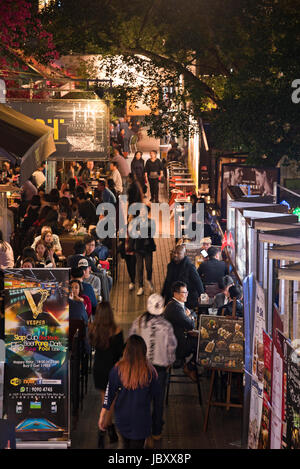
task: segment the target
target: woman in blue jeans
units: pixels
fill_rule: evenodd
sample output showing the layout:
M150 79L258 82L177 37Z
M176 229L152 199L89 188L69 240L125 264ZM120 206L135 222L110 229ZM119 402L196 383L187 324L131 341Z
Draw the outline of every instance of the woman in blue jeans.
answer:
M99 429L103 431L107 428L107 422L111 408L114 407L115 423L122 437L124 449L143 449L146 438L150 436L152 432L152 420L151 403L160 393L160 388L156 371L146 357L147 349L144 339L136 334L129 337L122 358L111 371L99 420Z

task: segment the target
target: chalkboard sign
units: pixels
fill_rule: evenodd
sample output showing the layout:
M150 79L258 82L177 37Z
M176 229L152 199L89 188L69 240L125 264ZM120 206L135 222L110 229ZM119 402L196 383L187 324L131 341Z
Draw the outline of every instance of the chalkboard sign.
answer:
M223 316L201 315L200 318L197 360L200 365L210 368L214 368L230 370L243 370L244 366L244 334L243 319L235 319L229 316Z
M96 160L109 158L109 111L106 102L102 100L44 100L28 101L10 100L8 104L14 109L54 129L54 139L56 147L56 152L51 155L50 160L68 159L77 160L83 160L87 159Z

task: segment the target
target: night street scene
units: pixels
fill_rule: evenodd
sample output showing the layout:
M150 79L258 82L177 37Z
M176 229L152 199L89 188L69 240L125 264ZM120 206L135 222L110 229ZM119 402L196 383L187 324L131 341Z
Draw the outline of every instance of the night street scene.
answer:
M55 0L0 0L0 449L97 450L102 464L148 467L163 464L196 464L211 450L257 450L253 455L281 449L300 449L300 0L294 0Z

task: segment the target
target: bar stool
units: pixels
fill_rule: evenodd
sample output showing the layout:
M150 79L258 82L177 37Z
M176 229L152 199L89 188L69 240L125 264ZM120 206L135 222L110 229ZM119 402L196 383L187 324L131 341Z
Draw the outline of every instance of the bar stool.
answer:
M196 366L196 379L197 379L196 383L191 380L188 376L183 373L179 374L176 370L183 369L184 364L184 360L176 360L170 368L169 368L167 381L166 400L166 406L168 406L168 402L170 386L171 383L175 383L196 384L197 386L199 404L202 406L202 397L200 385L200 376L198 372L197 363Z

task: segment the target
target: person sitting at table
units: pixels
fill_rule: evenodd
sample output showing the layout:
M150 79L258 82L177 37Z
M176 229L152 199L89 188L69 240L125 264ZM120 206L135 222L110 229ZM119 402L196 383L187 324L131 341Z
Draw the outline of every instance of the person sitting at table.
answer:
M80 181L84 181L92 179L94 175L94 161L88 160L90 161L87 161L85 166L81 171L79 174L79 177Z
M83 270L83 281L89 284L93 287L95 294L96 298L97 298L99 302L101 299L101 282L99 277L93 274L92 273L92 269L89 261L86 257L82 257L84 258L80 259L77 266Z
M13 250L10 244L3 239L3 234L1 229L0 232L0 267L1 269L12 268L14 267L14 255Z
M79 260L82 259L85 255L85 246L83 240L79 240L74 243L73 248L74 254L72 254L67 257L67 267L74 268L72 267L77 267Z
M33 258L29 257L25 258L24 258L21 263L21 268L31 268L29 269L35 268L35 262Z
M36 257L37 257L36 266L39 267L55 268L56 267L56 263L55 261L53 248L49 248L45 243L43 239L41 239L36 243L35 247Z
M109 190L113 193L117 201L118 195L118 194L116 190L116 186L114 180L110 178L108 178L107 181L107 186Z
M60 243L59 236L53 233L51 227L47 225L44 225L41 229L41 235L36 236L31 246L34 250L37 242L41 239L42 235L46 232L51 233L51 240L49 234L47 237L47 242L49 241L53 242L53 244L54 250L57 256L61 256L62 254L62 248Z
M110 203L114 205L116 204L117 200L115 196L107 186L107 183L105 179L99 179L97 188L95 191L95 202L97 202L97 204L104 203Z
M91 302L92 308L92 314L94 315L96 310L97 304L98 304L94 290L92 286L88 283L84 281L84 272L82 268L80 267L73 267L70 272L71 276L71 280L75 279L81 281L82 285L83 294L87 295L89 298Z
M243 306L242 301L241 301L243 296L241 287L238 285L232 285L229 289L229 301L226 305L222 306L218 309L218 315L231 316L233 315L234 305L234 303L236 303L236 307L235 316L238 317L242 318L244 316L243 311Z
M82 302L80 298L75 299L74 296L73 292L71 291L69 295L69 301L68 299L69 309L69 319L70 323L74 320L78 320L83 321L85 328L85 334L83 342L84 344L84 350L87 355L90 351L90 347L88 339L88 324L89 320L87 312L83 301Z
M79 192L78 196L77 194L78 208L79 216L84 220L84 224L87 229L90 225L96 225L98 220L97 218L95 205L89 200L87 198L84 192Z
M227 304L229 300L229 289L233 284L234 286L234 282L231 276L227 275L222 278L222 279L219 283L219 288L223 291L216 295L213 301L212 307L214 308L218 308L223 306Z
M184 364L184 373L188 375L193 381L197 381L196 376L196 365L195 363L198 341L197 335L191 335L191 331L194 331L195 325L194 319L190 310L185 306L189 292L186 283L181 281L177 281L172 284L172 299L167 304L164 311L164 318L172 324L175 336L177 340L176 357L177 361L183 361L192 354L192 358Z
M92 313L92 307L91 302L88 296L83 294L82 284L80 280L75 279L70 281L70 286L72 297L74 301L79 301L83 302L84 305L89 319Z
M207 262L202 262L197 270L200 277L205 287L209 284L218 284L224 276L229 274L228 269L225 262L217 259L219 251L217 248L212 246L207 250L208 258Z
M115 185L115 189L118 196L119 195L123 192L123 189L122 178L118 169L118 165L117 162L113 161L111 161L110 164L110 173L111 171L110 178L114 181Z
M86 235L84 238L83 242L85 247L85 257L87 258L89 262L93 272L97 272L97 265L99 261L99 259L95 251L96 247L96 241L94 237L90 235Z
M41 237L40 239L44 242L46 246L49 250L53 251L53 255L56 260L57 261L58 261L58 257L62 255L62 250L59 249L57 245L56 243L55 245L53 234L51 230L52 229L46 229L41 232Z
M32 258L34 261L35 262L37 261L36 254L35 250L30 246L25 246L22 251L22 252L17 258L15 262L15 266L16 268L21 267L22 263L23 263L24 259L28 258Z

